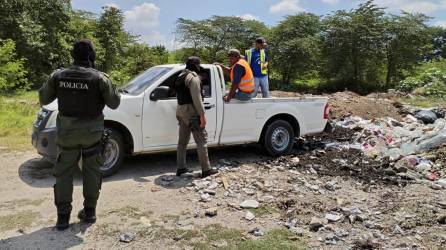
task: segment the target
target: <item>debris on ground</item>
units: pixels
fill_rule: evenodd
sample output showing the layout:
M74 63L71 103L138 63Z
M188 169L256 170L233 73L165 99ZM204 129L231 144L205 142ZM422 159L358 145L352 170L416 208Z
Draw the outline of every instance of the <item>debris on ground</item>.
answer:
M135 234L133 233L124 233L120 235L119 240L120 242L129 243L133 241L135 237Z

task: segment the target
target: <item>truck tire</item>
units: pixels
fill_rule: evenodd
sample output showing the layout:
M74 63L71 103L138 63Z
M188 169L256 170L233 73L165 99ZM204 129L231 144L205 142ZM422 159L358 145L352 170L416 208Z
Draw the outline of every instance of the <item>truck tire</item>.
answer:
M104 158L104 166L100 169L102 173L103 177L108 177L114 175L119 169L125 157L124 142L122 134L118 130L110 128L105 128L105 130L108 135L108 139L104 146L103 154Z
M262 145L264 150L271 156L278 156L286 154L290 152L293 147L294 143L294 132L293 128L290 123L284 120L277 120L269 124L266 130L262 139Z

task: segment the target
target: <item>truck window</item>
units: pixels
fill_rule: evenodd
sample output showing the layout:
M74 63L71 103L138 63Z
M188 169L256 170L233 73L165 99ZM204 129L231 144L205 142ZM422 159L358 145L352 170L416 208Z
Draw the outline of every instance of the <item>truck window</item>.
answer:
M123 88L128 94L133 95L137 95L141 93L148 87L154 83L172 69L171 67L152 67L144 72L133 79Z
M211 86L210 69L205 69L205 71L200 74L199 75L201 79L202 83L202 88L204 95L205 99L212 96ZM169 87L169 99L174 98L176 98L175 83L175 82L182 71L180 71L175 73L163 82L160 86L165 86Z

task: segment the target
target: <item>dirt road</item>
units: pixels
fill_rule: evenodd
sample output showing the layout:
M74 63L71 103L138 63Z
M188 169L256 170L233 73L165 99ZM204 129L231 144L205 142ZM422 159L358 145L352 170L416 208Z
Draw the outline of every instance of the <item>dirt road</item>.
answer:
M72 225L66 232L58 232L53 228L56 218L52 189L54 182L49 165L44 163L34 152L1 153L0 198L0 249L187 249L237 248L242 249L290 249L313 248L332 249L367 248L407 248L442 249L446 243L445 226L436 221L446 210L446 192L434 190L425 185L412 183L405 186L385 184L376 186L373 179L366 182L353 176L347 176L345 171L324 171L306 167L292 168L289 164L298 159L293 156L280 160L263 157L255 146L212 149L210 153L213 166L221 166L223 173L216 177L202 180L192 176L179 178L172 176L175 169L175 158L173 154L162 154L131 158L117 175L104 180L98 207L98 222L93 225L80 224L75 215L82 205L82 192L79 173L75 179ZM259 209L241 209L239 203L250 199L260 202ZM120 242L119 237L126 233L135 238L129 243ZM211 217L205 215L208 208L216 208L218 215ZM197 159L191 154L190 161L197 167ZM246 219L248 211L256 218Z

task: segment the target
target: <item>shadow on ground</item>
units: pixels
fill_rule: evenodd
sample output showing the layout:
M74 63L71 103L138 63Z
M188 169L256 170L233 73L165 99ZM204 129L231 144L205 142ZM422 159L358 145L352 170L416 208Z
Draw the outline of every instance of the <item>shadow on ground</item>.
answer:
M92 224L79 223L75 223L70 225L69 229L62 231L58 231L53 227L45 227L33 232L29 233L25 233L21 235L5 239L0 240L0 249L12 249L10 250L19 249L65 249L77 246L83 243L83 239L78 234L83 235L87 229Z
M195 178L199 178L200 170L197 157L195 150L189 150L187 159L188 163L196 173L194 177L183 177L179 178L175 177L176 165L176 157L175 152L154 154L143 155L131 157L125 160L119 172L113 176L104 179L104 182L111 182L132 179L137 182L145 183L149 181L145 177L158 176L155 180L155 184L168 188L179 188L185 186ZM52 175L52 164L40 158L27 159L19 168L18 173L23 182L33 187L42 188L48 188L53 186L55 181ZM244 162L269 158L262 153L256 145L249 145L245 146L234 146L221 148L209 148L209 154L212 166L217 166L223 160L234 162L236 164ZM75 176L74 185L82 185L82 180L80 171L76 171ZM177 178L174 184L171 178Z

